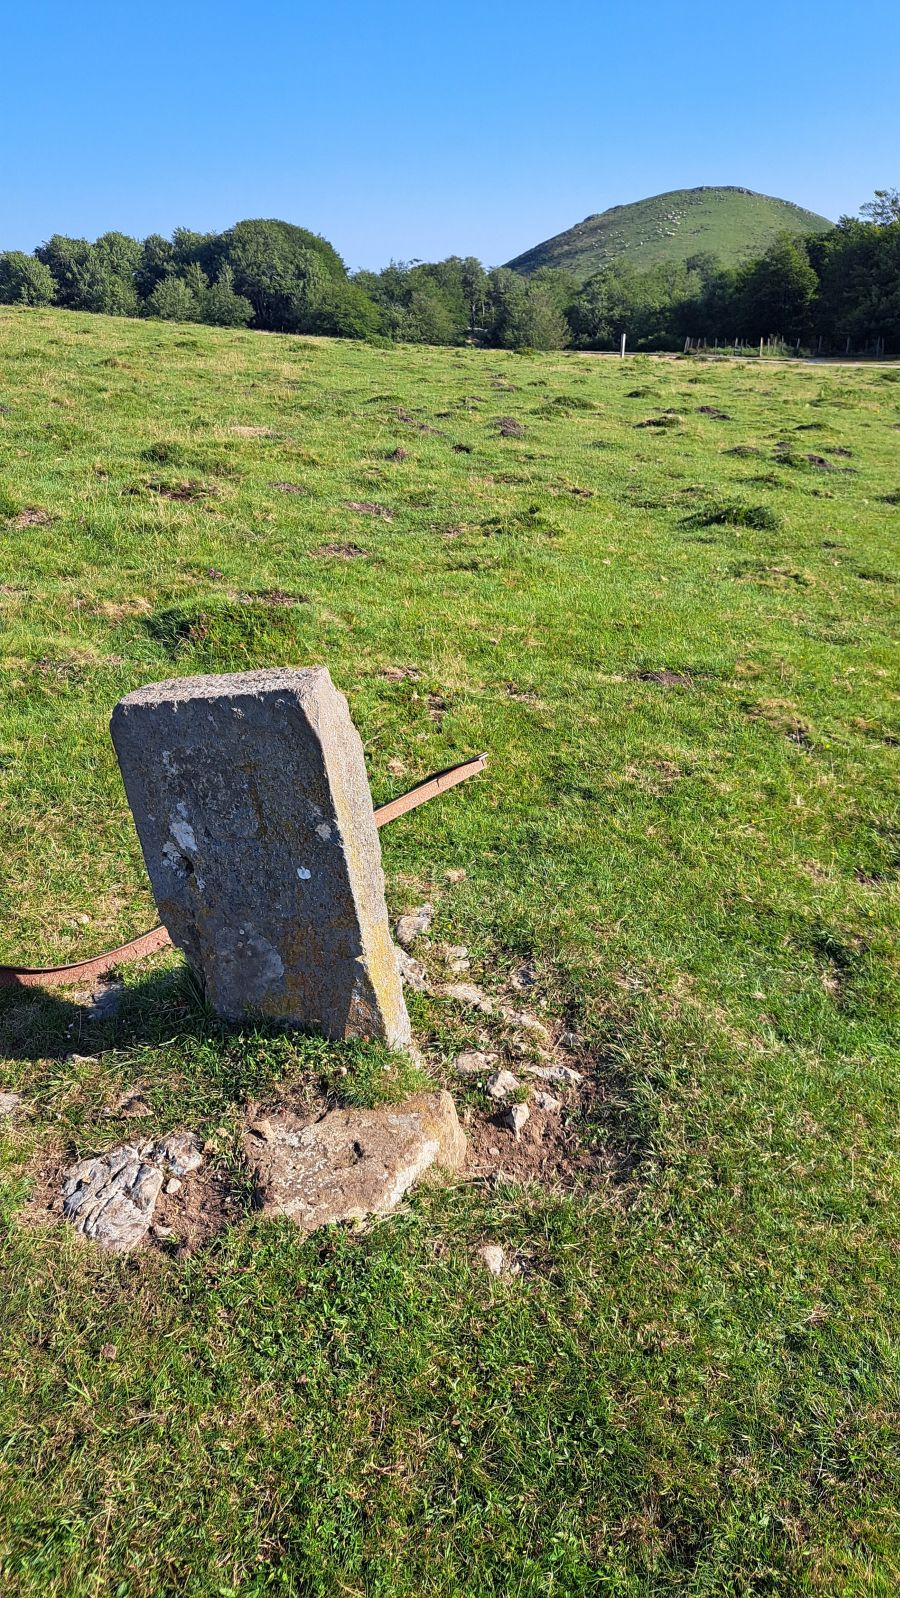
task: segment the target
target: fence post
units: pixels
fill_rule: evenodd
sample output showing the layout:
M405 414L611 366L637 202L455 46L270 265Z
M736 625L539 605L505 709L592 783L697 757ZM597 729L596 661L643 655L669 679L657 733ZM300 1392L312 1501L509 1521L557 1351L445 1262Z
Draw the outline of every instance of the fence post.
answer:
M623 331L621 338L620 357L624 358L626 350L626 335Z

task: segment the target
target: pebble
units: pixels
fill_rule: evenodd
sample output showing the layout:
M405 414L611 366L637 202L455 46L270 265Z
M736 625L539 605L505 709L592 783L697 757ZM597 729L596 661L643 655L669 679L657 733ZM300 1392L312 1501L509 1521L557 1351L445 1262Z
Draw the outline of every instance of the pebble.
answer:
M491 1098L500 1101L507 1099L520 1088L518 1080L509 1070L500 1070L493 1073L487 1080L485 1084L486 1091Z
M399 945L395 945L395 950L400 978L403 985L413 991L423 993L428 991L426 974L423 965Z
M174 1194L180 1191L182 1186L182 1181L176 1177L172 1177L164 1184L164 1192L168 1195Z
M396 937L401 946L408 949L415 940L429 930L433 917L433 907L430 903L426 903L413 910L406 913L399 918L396 928Z
M504 1117L505 1122L513 1132L517 1140L522 1129L530 1117L529 1106L525 1103L514 1103L506 1109Z
M489 1244L483 1246L479 1251L480 1256L488 1270L493 1276L498 1277L503 1274L505 1267L505 1251L501 1246Z
M525 1068L530 1074L544 1081L563 1086L575 1086L583 1080L583 1074L571 1067L559 1064L547 1066L529 1066Z
M561 1101L541 1089L535 1093L533 1101L536 1108L549 1113L558 1112L561 1108Z
M469 1075L478 1074L489 1070L496 1061L497 1056L493 1053L487 1053L475 1050L461 1052L454 1061L456 1071L462 1075Z
M444 984L437 991L441 996L449 998L459 1003L487 1014L493 1014L495 1010L494 1002L475 984L462 982Z
M448 883L455 885L466 879L467 872L463 868L450 868L445 873L445 877Z

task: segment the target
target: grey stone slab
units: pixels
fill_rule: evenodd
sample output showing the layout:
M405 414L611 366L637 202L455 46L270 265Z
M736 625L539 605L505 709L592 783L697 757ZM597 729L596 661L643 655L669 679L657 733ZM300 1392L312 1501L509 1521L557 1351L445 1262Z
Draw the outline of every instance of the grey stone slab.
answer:
M288 1216L306 1230L341 1221L353 1221L392 1210L413 1185L442 1171L458 1171L464 1162L468 1146L450 1093L442 1091L414 1095L401 1103L368 1110L346 1109L330 1111L316 1121L304 1123L287 1111L259 1120L249 1127L244 1144L259 1206L268 1214Z
M405 1047L411 1035L388 924L380 850L361 744L347 705L324 667L187 678L149 685L123 698L112 713L111 731L161 919L200 977L217 1012L236 1020L251 1011L323 1032L331 1038L368 1037Z

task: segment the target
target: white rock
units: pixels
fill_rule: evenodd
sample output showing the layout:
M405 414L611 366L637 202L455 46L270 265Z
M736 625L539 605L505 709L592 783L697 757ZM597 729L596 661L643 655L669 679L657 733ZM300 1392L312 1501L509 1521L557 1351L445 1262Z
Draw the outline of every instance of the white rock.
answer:
M404 986L416 992L428 992L428 985L425 970L421 963L413 957L401 946L395 945L396 958L401 981Z
M195 1134L185 1131L175 1131L160 1140L153 1146L150 1157L157 1163L165 1166L177 1177L182 1177L197 1169L202 1163L201 1145Z
M444 984L436 991L442 996L448 998L467 1007L475 1009L487 1014L493 1014L495 1010L494 1002L475 984L462 982Z
M503 1274L505 1267L505 1251L501 1246L489 1244L483 1246L479 1251L480 1256L490 1273L497 1277Z
M500 1070L490 1075L485 1084L485 1090L491 1098L503 1102L519 1089L518 1079L508 1070Z
M542 1090L538 1090L534 1095L533 1102L536 1108L542 1111L550 1113L559 1111L561 1107L561 1101Z
M176 1177L171 1177L165 1184L164 1191L167 1195L171 1195L180 1191L183 1185L181 1180Z
M506 1004L501 1004L500 1013L508 1024L515 1027L533 1032L548 1042L550 1035L546 1026L534 1015L530 1011L518 1010Z
M528 1072L541 1080L563 1086L575 1086L583 1080L583 1074L571 1067L559 1064L547 1066L530 1066L524 1067Z
M530 1116L530 1111L527 1103L514 1103L505 1110L504 1120L513 1132L517 1140L521 1131Z
M139 1149L126 1144L98 1158L83 1160L66 1171L63 1186L63 1214L80 1233L113 1252L127 1252L143 1240L152 1222L154 1208L163 1180L160 1167L143 1159Z
M429 903L425 903L414 910L406 913L399 918L396 928L396 939L403 947L408 949L417 938L427 932L431 925L433 917L433 906Z
M497 1057L495 1053L489 1053L473 1050L461 1052L454 1061L456 1071L462 1075L474 1075L488 1071L495 1062Z
M23 1095L11 1090L0 1091L0 1117L14 1117L21 1109L24 1103Z

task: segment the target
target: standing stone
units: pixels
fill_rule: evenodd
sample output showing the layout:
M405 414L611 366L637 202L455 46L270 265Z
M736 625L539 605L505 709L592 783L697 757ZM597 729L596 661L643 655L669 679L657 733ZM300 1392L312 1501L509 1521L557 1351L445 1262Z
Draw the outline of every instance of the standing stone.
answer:
M204 981L207 996L220 1014L233 1020L253 1012L320 1031L330 1038L367 1037L404 1047L412 1038L388 924L380 848L359 736L326 668L317 667L186 678L145 686L122 699L112 713L111 732L160 915L172 939Z

